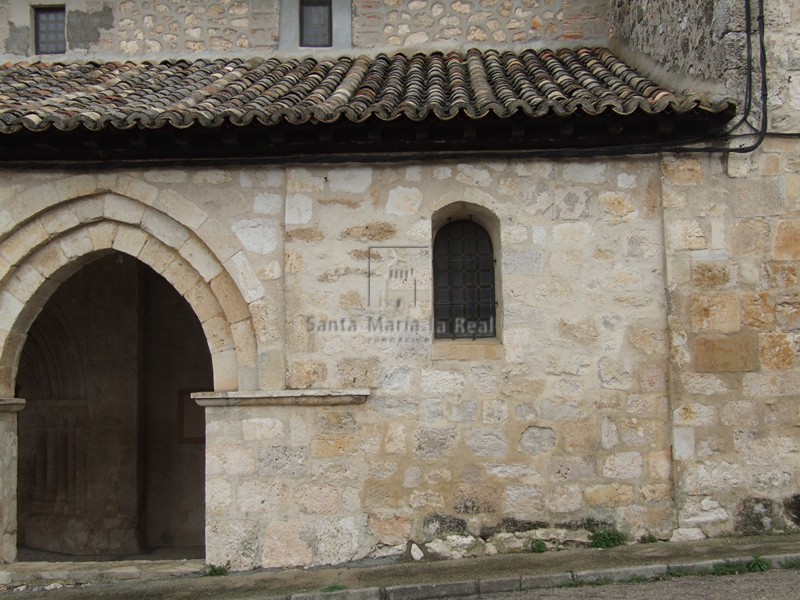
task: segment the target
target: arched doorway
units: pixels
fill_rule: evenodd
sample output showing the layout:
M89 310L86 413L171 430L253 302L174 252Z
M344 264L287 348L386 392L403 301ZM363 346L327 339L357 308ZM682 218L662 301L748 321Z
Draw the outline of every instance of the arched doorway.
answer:
M214 389L211 357L201 324L187 302L156 272L129 255L112 251L85 265L54 292L30 329L20 358L16 395L27 400L26 408L18 414L19 447L18 478L18 560L46 557L41 552L74 555L111 556L144 554L159 549L158 556L202 556L204 539L204 451L202 410L189 400L189 392Z

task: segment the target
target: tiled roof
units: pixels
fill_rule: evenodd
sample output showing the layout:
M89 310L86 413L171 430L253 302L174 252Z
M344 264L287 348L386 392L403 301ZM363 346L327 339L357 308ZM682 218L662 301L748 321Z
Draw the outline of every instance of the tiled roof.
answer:
M732 100L673 92L646 79L604 47L516 52L472 49L464 52L343 57L336 59L289 59L269 58L217 60L167 61L159 63L107 62L33 63L7 64L0 67L0 133L52 130L68 131L83 126L91 130L141 128L158 129L168 125L178 128L211 127L229 123L236 126L315 123L348 120L357 124L372 119L450 120L462 114L476 120L491 115L504 119L521 113L530 117L613 114L620 115L716 114L732 109Z

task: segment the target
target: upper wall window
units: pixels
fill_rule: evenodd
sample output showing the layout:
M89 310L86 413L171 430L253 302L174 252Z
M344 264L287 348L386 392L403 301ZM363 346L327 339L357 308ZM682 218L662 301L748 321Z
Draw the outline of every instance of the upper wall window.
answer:
M352 15L351 0L280 0L280 30L279 49L285 51L295 51L300 48L323 48L348 49L352 47Z
M331 0L300 0L300 46L305 47L332 47L332 11Z
M64 6L59 6L51 7L34 7L34 14L35 36L35 50L37 54L61 54L66 52L66 39L65 35L66 15Z
M496 336L495 265L494 249L490 235L482 226L470 219L454 221L445 225L436 233L433 251L434 307L435 338L490 338Z

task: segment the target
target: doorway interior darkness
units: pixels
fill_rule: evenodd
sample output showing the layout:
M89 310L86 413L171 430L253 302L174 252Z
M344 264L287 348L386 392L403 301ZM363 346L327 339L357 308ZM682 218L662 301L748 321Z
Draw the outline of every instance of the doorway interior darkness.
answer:
M80 556L130 556L168 548L171 556L201 557L204 540L204 422L202 410L187 398L190 392L213 389L211 356L201 325L186 301L164 279L134 257L113 252L88 263L54 292L31 328L20 359L16 395L27 400L26 408L19 413L18 514L18 542L21 560L41 552Z

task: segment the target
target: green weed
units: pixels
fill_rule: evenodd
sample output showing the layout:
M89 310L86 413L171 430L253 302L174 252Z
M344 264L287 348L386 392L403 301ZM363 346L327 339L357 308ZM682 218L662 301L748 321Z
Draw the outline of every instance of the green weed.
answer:
M205 574L208 576L224 576L228 575L231 567L230 560L224 565L218 565L211 563L206 565Z
M753 559L746 565L748 572L762 572L770 570L773 566L769 562L759 555L754 555Z
M626 542L626 536L621 532L612 528L611 530L600 531L590 534L590 547L595 548L611 548L624 545Z
M547 551L547 547L544 541L540 539L531 539L528 546L530 551L534 553L543 553Z
M332 584L321 589L321 593L329 593L348 589L347 586L341 584L335 583L337 584Z

